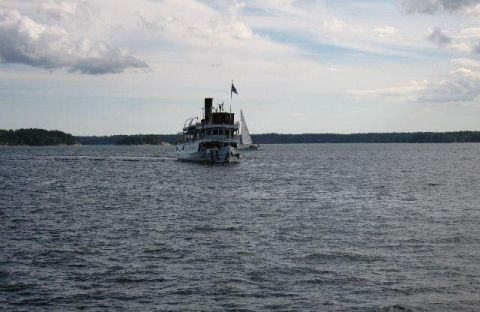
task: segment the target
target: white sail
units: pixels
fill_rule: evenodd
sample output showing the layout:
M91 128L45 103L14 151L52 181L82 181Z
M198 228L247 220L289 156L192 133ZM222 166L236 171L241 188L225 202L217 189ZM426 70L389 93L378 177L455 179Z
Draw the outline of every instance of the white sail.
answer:
M252 145L252 143L253 143L250 135L248 129L243 113L243 111L241 111L241 132L240 143L243 145Z

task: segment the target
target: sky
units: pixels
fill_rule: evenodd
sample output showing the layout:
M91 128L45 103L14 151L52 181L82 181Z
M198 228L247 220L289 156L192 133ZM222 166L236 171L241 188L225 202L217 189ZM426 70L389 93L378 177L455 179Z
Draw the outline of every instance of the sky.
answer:
M79 1L45 0L0 0L0 129L37 128L62 130L77 135L172 133L180 131L187 117L201 116L204 97L212 97L237 113L243 109L251 133L342 133L480 130L480 0L171 0L85 0ZM230 99L231 80L239 92Z

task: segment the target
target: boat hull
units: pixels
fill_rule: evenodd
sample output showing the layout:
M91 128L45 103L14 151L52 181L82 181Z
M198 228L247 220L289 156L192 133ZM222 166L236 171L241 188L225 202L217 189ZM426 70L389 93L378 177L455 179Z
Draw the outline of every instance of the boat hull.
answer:
M213 149L199 150L199 144L194 142L188 143L177 145L176 152L179 161L200 162L214 164L229 164L238 162L240 158L239 151L238 153L237 149L230 145L224 146L218 149Z

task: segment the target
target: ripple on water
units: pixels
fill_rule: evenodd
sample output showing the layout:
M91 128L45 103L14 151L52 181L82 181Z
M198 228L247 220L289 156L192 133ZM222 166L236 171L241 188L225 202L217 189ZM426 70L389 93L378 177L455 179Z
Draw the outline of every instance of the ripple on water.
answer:
M99 146L28 148L0 148L0 306L6 311L110 311L115 310L138 311L408 311L475 311L480 305L477 294L480 290L480 220L479 199L480 145L443 145L327 144L323 145L273 145L258 153L245 153L237 166L204 166L174 161L171 147L133 147Z

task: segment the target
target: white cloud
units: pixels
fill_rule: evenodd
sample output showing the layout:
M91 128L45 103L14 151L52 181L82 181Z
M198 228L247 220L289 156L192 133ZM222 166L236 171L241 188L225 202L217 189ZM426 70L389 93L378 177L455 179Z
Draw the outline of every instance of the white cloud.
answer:
M332 32L341 32L345 30L346 24L341 20L335 18L328 21L323 22L323 26L328 30Z
M480 37L480 27L470 27L468 28L462 29L459 34L459 37L470 38L476 38Z
M175 42L183 42L189 45L227 45L233 41L237 40L242 41L252 40L259 37L246 24L231 16L224 16L208 10L206 15L202 19L196 18L190 18L188 13L184 11L174 11L175 13L164 16L148 16L138 12L137 14L143 26L155 36L160 36Z
M451 48L455 51L463 53L470 53L474 52L474 48L471 44L463 42L455 41L455 42L451 44Z
M373 30L378 34L382 36L391 35L395 34L397 31L398 30L394 27L390 26L385 26L381 27L378 27Z
M382 89L362 90L354 90L350 93L357 97L368 96L391 97L396 99L417 102L431 102L435 103L458 102L468 102L475 101L480 95L480 73L477 69L460 67L451 71L448 75L441 79L429 81L414 81L407 85ZM464 64L468 63L472 64L472 62L466 62L464 60L455 62Z
M469 68L479 68L480 70L480 62L479 60L464 58L463 58L452 59L451 63L457 66Z
M102 41L94 42L87 37L76 38L68 31L60 26L44 24L36 21L15 9L0 9L0 61L4 63L19 63L47 69L66 68L70 71L91 74L121 73L128 68L143 68L147 67L146 63L140 60L121 49L113 47Z
M53 1L49 0L51 1L45 2L40 4L39 10L50 17L57 19L63 19L71 17L76 15L79 8L82 4L81 2L65 2L67 1L59 2Z
M399 100L405 100L414 101L415 99L414 95L426 89L429 81L411 81L408 85L391 87L378 89L360 90L351 90L350 93L358 98L366 96L392 97L396 98Z

